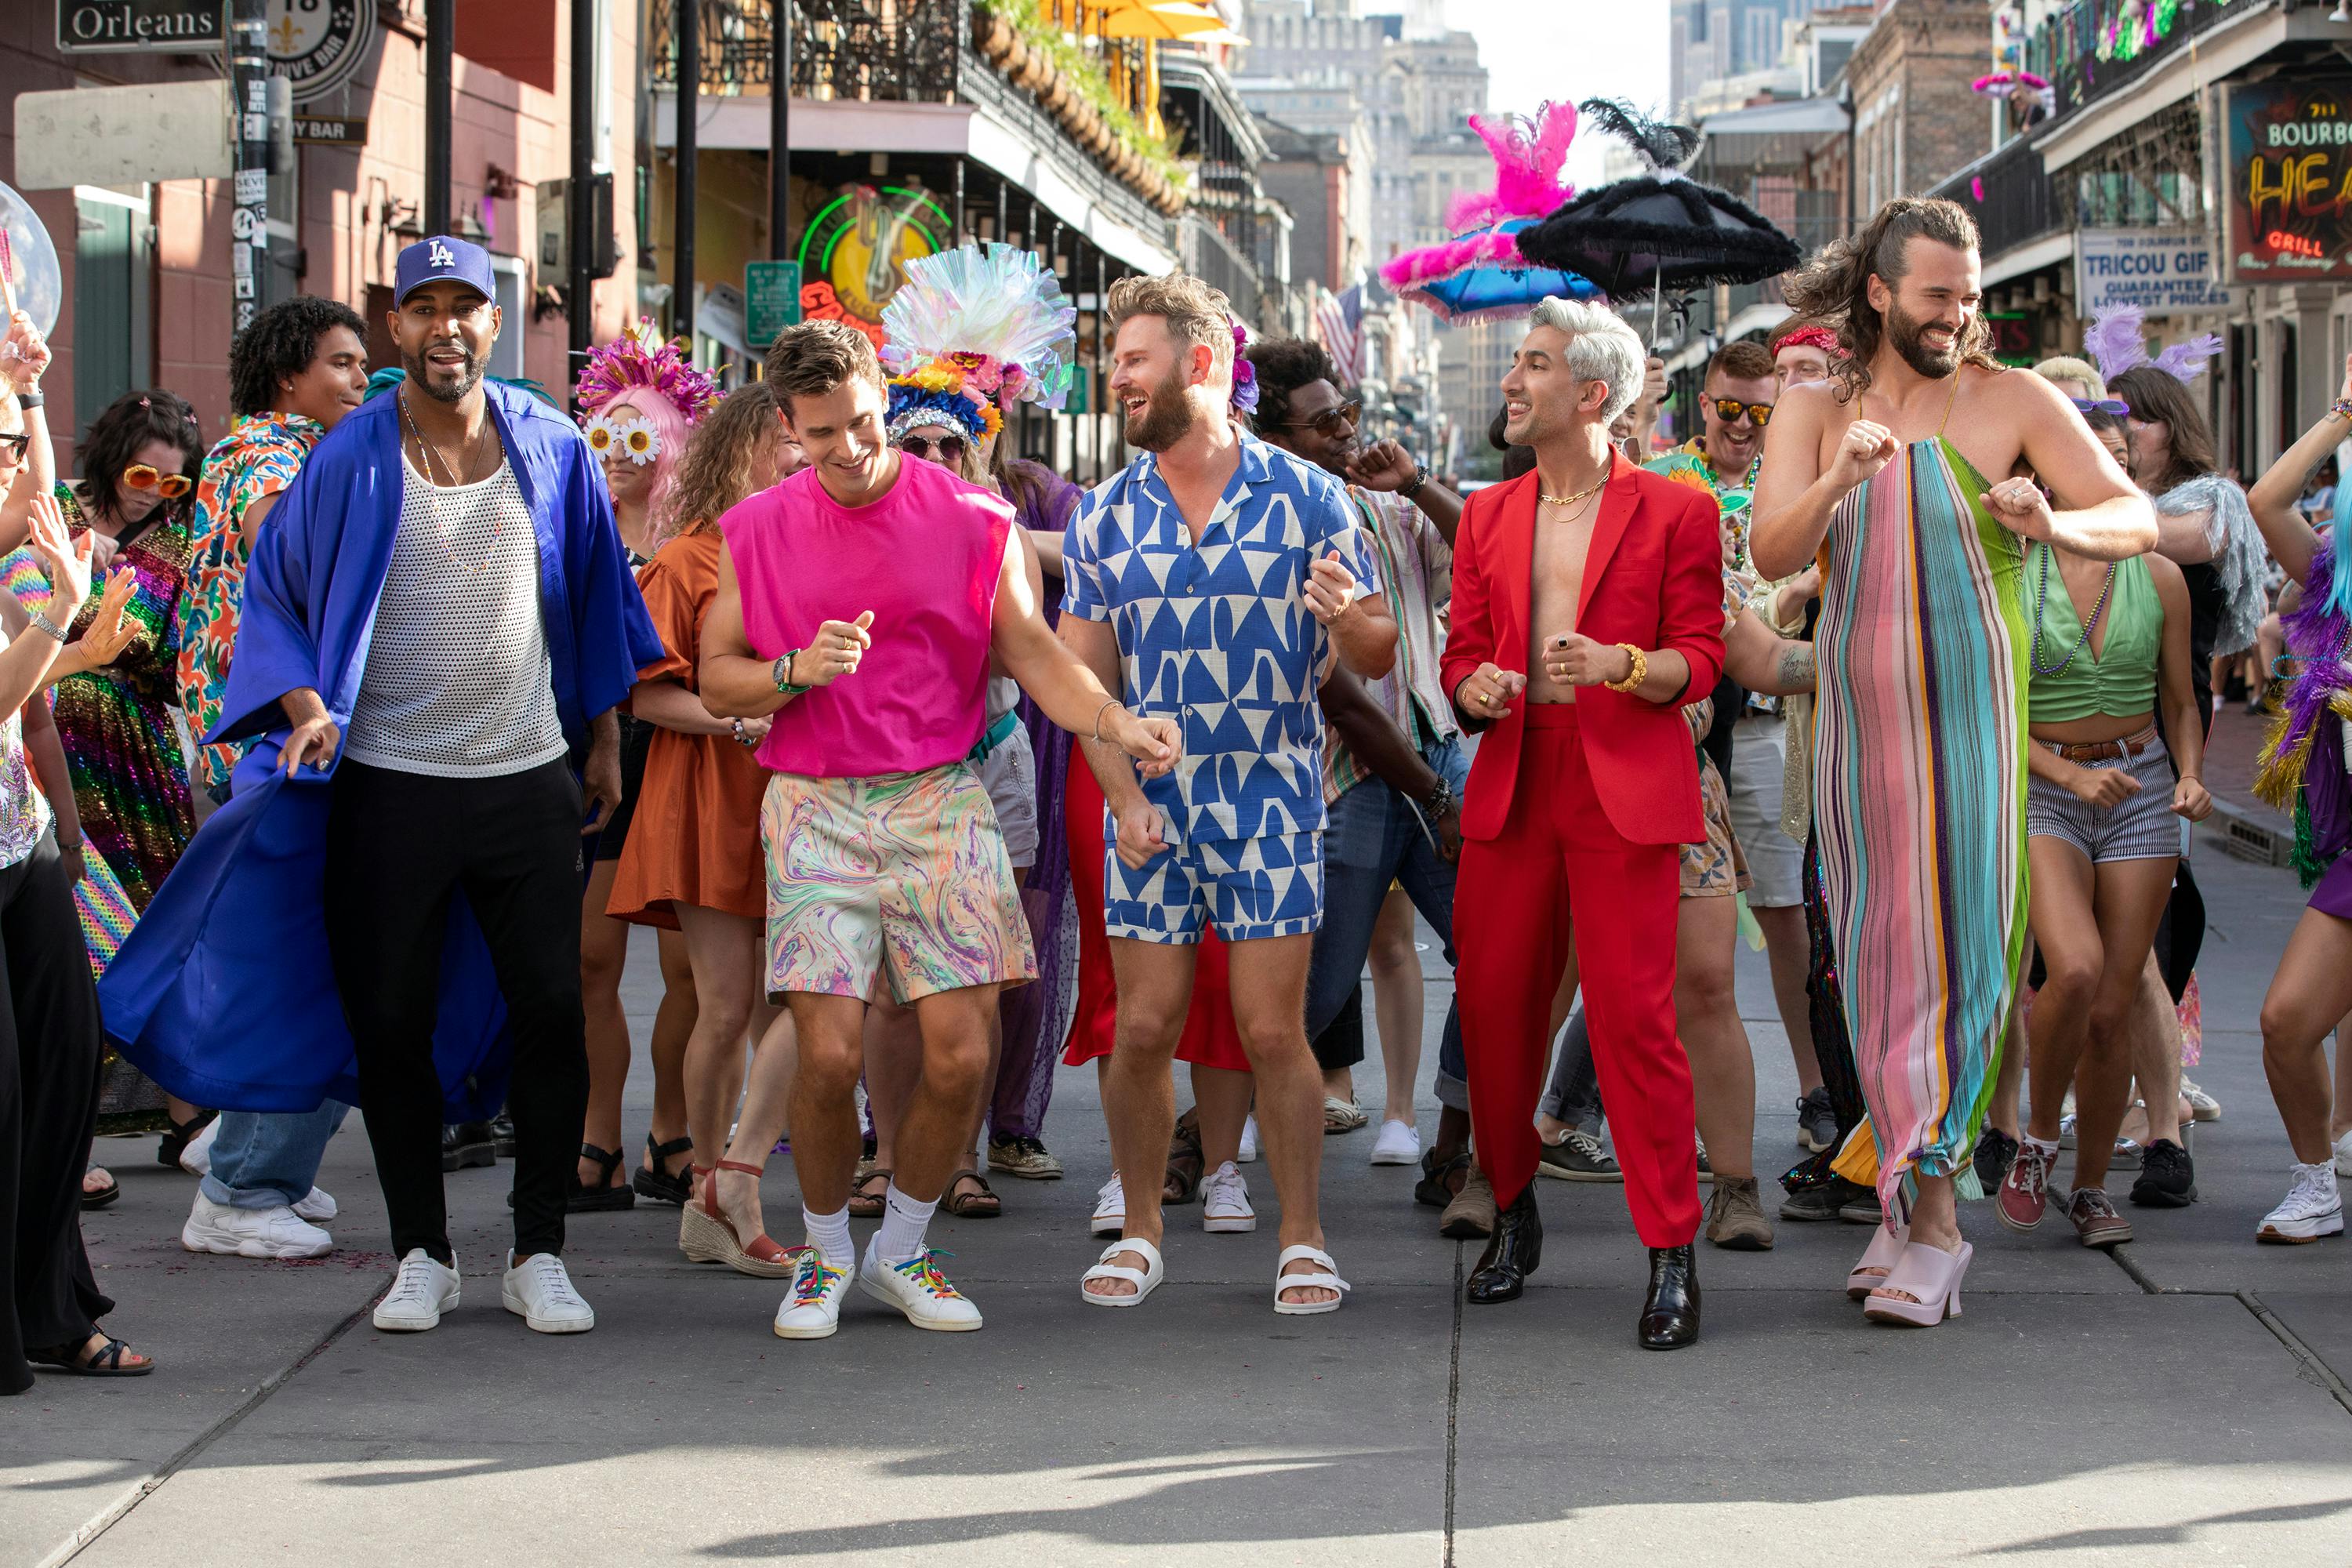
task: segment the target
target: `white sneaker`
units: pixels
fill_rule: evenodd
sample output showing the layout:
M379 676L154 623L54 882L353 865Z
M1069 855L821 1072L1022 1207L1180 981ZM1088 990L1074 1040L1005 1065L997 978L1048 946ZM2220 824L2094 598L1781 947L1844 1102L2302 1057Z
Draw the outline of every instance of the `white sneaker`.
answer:
M2221 1115L2221 1107L2211 1096L2184 1076L2180 1081L2180 1096L2191 1105L2193 1119L2198 1121L2219 1121Z
M282 1205L262 1209L248 1209L214 1203L199 1191L180 1237L183 1247L188 1251L261 1258L306 1258L322 1256L333 1248L331 1235L302 1219L293 1208Z
M1254 1113L1250 1113L1245 1119L1244 1126L1240 1138L1236 1162L1242 1163L1256 1163L1258 1156L1258 1131Z
M424 1332L436 1327L443 1313L457 1309L460 1297L460 1277L454 1268L442 1265L418 1247L404 1256L388 1292L373 1310L373 1325L383 1331Z
M1090 1222L1090 1233L1097 1237L1118 1237L1124 1229L1126 1206L1120 1177L1115 1173L1098 1191L1097 1199Z
M1412 1165L1418 1163L1421 1152L1421 1143L1416 1127L1412 1122L1400 1120L1388 1120L1383 1121L1369 1159L1370 1165Z
M334 1219L339 1212L338 1205L332 1196L313 1185L305 1195L292 1205L292 1211L303 1219L316 1225L323 1225Z
M572 1286L562 1259L553 1254L537 1253L517 1263L509 1253L509 1267L502 1277L501 1298L507 1310L523 1317L531 1331L548 1334L577 1333L593 1330L596 1321L593 1310Z
M2344 1232L2343 1208L2334 1166L2327 1162L2294 1165L2294 1180L2285 1199L2263 1220L2257 1234L2258 1241L2299 1244Z
M2334 1167L2338 1175L2352 1175L2352 1131L2348 1131L2344 1136L2336 1141L2334 1146Z
M940 1253L931 1247L903 1262L885 1263L877 1257L870 1243L861 1261L856 1283L866 1294L903 1312L908 1322L919 1328L940 1331L971 1331L983 1326L980 1309L957 1290L937 1266Z
M179 1167L188 1174L202 1177L209 1173L212 1150L215 1142L219 1127L219 1119L216 1114L196 1136L184 1146L178 1159Z
M1253 1232L1256 1227L1257 1220L1248 1196L1245 1181L1234 1163L1226 1162L1208 1175L1202 1184L1201 1194L1203 1209L1202 1230L1212 1234Z
M855 1269L839 1269L824 1264L819 1249L811 1245L791 1249L794 1263L792 1285L779 1309L772 1326L775 1336L792 1340L815 1340L832 1336L837 1329L843 1299L855 1275Z

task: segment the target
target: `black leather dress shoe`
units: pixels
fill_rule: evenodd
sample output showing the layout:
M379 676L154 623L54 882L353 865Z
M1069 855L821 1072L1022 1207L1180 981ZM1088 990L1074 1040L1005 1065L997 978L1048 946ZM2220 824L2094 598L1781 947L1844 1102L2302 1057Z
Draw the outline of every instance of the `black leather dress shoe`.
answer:
M1701 1293L1696 1273L1694 1248L1689 1245L1650 1249L1651 1271L1647 1298L1637 1332L1642 1348L1652 1350L1674 1350L1696 1343L1700 1330Z
M1465 1285L1465 1300L1472 1304L1493 1304L1517 1300L1522 1293L1525 1279L1539 1264L1543 1230L1535 1198L1534 1184L1531 1180L1509 1205L1500 1210L1486 1247Z

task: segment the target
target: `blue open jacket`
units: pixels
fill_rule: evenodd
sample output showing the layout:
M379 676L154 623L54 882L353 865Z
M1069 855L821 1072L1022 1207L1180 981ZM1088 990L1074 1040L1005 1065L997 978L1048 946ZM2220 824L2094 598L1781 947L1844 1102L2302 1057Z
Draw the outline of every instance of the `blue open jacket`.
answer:
M247 575L242 619L215 742L261 736L235 770L231 800L205 823L110 966L100 989L105 1029L125 1056L168 1090L197 1105L261 1111L307 1111L326 1097L357 1102L353 1046L342 1016L323 931L323 848L333 770L285 778L278 763L289 726L280 699L298 688L317 689L340 727L349 727L399 522L404 482L396 396L378 397L352 412L317 447L259 531ZM583 754L589 720L614 707L663 649L628 567L601 473L582 436L561 414L526 393L487 382L488 407L531 515L538 544L542 620L560 718L576 760ZM502 1101L508 1068L503 1011L484 940L460 893L453 899L444 952L435 1054L451 1121L486 1117Z

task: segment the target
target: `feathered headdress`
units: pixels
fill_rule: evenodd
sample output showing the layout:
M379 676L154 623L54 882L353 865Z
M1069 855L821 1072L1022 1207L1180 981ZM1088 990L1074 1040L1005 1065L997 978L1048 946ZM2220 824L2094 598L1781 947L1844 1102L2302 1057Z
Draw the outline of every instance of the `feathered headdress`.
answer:
M2102 379L2110 384L2124 372L2150 364L2186 384L2206 370L2205 362L2221 353L2225 345L2221 336L2208 333L2166 348L2151 359L2147 352L2144 327L2144 311L2137 306L2124 304L2095 310L2091 324L2084 331L2084 349L2099 368Z
M1517 249L1516 235L1574 196L1575 188L1563 178L1564 162L1578 128L1578 109L1574 104L1545 102L1532 117L1470 117L1470 123L1493 155L1496 173L1492 188L1458 195L1448 205L1445 223L1456 237L1444 243L1403 252L1383 264L1380 276L1391 289L1422 302L1444 320L1460 321L1522 313L1533 300L1549 293L1581 298L1592 293L1591 286L1569 274L1530 266ZM1488 276L1489 287L1441 287L1481 268L1497 269L1507 277Z
M577 396L583 412L593 414L634 390L646 389L662 395L689 425L696 422L720 396L716 382L691 363L683 339L664 342L649 317L628 327L618 339L593 350L577 383Z
M891 371L888 431L895 437L923 424L953 423L979 440L1002 429L1002 410L1021 400L1059 410L1072 384L1076 310L1034 253L992 242L982 247L972 244L905 263L905 279L884 310L882 362Z

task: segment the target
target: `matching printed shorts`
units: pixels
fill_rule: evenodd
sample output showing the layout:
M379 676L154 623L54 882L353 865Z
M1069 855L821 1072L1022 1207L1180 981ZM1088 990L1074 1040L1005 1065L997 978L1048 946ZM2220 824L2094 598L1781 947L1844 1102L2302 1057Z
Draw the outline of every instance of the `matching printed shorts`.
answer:
M1228 841L1187 842L1171 845L1139 868L1129 869L1112 848L1106 848L1106 929L1108 935L1163 944L1194 944L1212 924L1222 942L1232 942L1309 933L1320 929L1323 910L1323 862L1319 831Z
M989 794L971 767L961 763L919 773L837 779L772 774L761 812L768 904L767 991L772 998L793 992L866 998L878 973L898 1003L974 985L1032 981L1038 973L1029 928Z

